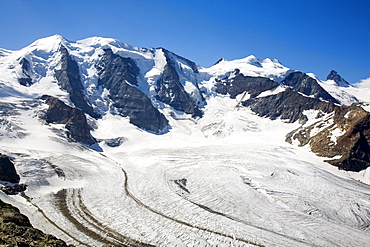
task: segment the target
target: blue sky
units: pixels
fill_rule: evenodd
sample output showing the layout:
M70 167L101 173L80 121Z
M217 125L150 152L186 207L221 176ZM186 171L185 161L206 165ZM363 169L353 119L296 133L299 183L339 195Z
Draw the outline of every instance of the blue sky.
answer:
M77 40L93 36L112 37L135 46L146 47L163 47L189 59L205 67L209 67L222 57L228 60L254 55L259 58L278 58L282 64L293 69L314 73L324 80L331 69L335 70L351 83L370 77L370 0L354 0L350 1L332 0L201 0L153 0L149 1L119 0L90 1L82 0L0 0L0 48L17 50L31 43L38 38L59 34L70 40Z

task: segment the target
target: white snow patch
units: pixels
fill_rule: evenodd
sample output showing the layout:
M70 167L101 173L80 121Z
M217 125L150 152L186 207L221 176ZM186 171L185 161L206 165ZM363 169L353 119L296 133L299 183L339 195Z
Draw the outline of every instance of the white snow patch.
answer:
M268 90L263 92L257 96L257 98L266 97L266 96L275 95L285 91L287 87L282 86L278 86L278 87L271 90Z
M157 80L159 79L163 71L166 64L166 58L162 50L160 49L156 49L155 52L154 61L154 65L149 71L145 73L144 78L146 78L148 84L153 95L155 93L155 89Z
M333 145L336 145L338 138L344 134L345 134L345 131L341 131L338 127L335 127L331 132L330 140L335 144Z

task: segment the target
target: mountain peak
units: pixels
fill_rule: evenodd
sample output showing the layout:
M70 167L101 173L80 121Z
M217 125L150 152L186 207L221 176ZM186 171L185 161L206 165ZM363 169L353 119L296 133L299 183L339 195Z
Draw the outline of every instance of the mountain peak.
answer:
M250 55L248 56L239 60L242 62L244 62L258 67L262 67L261 62L261 60L257 58L257 57L253 55Z
M226 62L228 61L224 58L220 58L214 65L218 64L222 62Z
M58 34L56 34L51 36L39 39L35 41L30 45L27 47L26 48L33 50L42 50L48 52L57 51L62 43L65 47L68 43L72 42L66 39L62 36Z
M268 78L280 83L291 70L283 65L276 59L271 59L267 58L263 60L258 59L255 55L249 55L249 56L239 59L229 61L223 58L222 58L209 68L203 70L208 73L219 76L221 75L223 76L238 69L243 75L256 77L260 76Z
M33 43L39 44L52 43L64 43L71 42L62 36L63 35L56 34L54 35L39 39Z
M98 48L98 47L105 48L110 48L114 47L119 49L123 49L133 51L142 51L147 49L141 48L130 45L121 41L117 39L111 38L107 38L96 36L87 38L80 40L75 41L69 40L58 34L54 35L50 36L36 40L32 44L27 47L27 49L34 50L41 50L48 53L57 51L61 45L69 49L75 49L75 47L85 47L83 46Z
M331 71L327 77L327 80L333 80L338 86L345 87L349 87L350 85L347 81L342 78L335 70L331 70Z
M106 38L98 36L93 36L95 37L91 37L81 40L77 41L77 43L82 44L89 46L96 47L109 47L111 46L119 48L123 48L129 50L136 50L136 51L140 49L139 47L135 47L121 41L117 39L113 38Z

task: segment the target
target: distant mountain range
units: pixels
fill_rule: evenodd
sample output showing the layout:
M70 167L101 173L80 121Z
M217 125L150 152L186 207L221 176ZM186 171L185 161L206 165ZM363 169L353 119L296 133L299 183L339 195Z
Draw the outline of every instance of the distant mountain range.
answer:
M330 71L325 81L319 79L314 75L285 67L276 59L259 59L253 56L231 61L221 59L208 69L163 48L143 48L135 47L114 39L97 37L72 42L58 35L37 40L19 51L0 50L0 138L2 143L0 151L13 158L29 149L48 150L56 141L93 150L104 155L106 151L122 146L127 140L126 134L133 129L153 135L153 139L171 135L176 139L174 131L198 131L206 138L210 139L233 135L247 131L252 127L241 124L242 132L237 128L235 121L217 113L217 107L212 108L213 120L209 121L209 107L214 101L227 100L231 103L218 111L250 111L258 117L280 122L292 126L282 130L286 135L285 141L295 146L305 146L328 163L342 170L357 172L366 170L370 165L370 78L351 85L335 71ZM129 123L119 133L109 129L106 135L98 123L105 120L107 126L114 125L111 119L125 119ZM194 123L194 130L183 127L184 121ZM27 156L32 156L32 152L27 152Z
M109 113L129 118L130 123L146 131L161 134L166 133L171 127L168 119L172 116L166 116L163 109L168 109L175 114L185 114L194 119L201 118L208 99L218 95L225 95L233 99L239 97L238 107L248 107L259 116L291 122L300 121L303 125L309 120L306 111L317 111L315 118L325 115L327 121L338 118L338 112L349 111L363 111L361 105L368 109L366 103L356 96L366 90L369 96L369 88L363 89L362 84L350 85L335 71L331 71L326 81L321 81L313 75L286 68L276 59L260 60L253 56L233 61L220 60L209 68L203 68L195 63L163 48L150 49L134 47L114 39L95 37L73 42L58 35L36 41L24 49L17 51L0 50L2 97L14 97L43 101L50 106L42 118L48 123L65 124L67 136L76 141L91 145L98 142L90 134L85 115L98 119ZM358 171L369 167L369 156L365 155L369 150L368 144L359 144L364 137L370 143L369 134L366 130L368 115L364 112L364 123L353 122L347 122L356 133L351 134L337 125L331 127L330 131L326 133L327 137L315 152L319 155L331 158L341 156L337 161L330 161L342 169ZM331 133L337 130L352 140L353 144L340 144ZM321 151L334 145L335 152ZM300 145L309 144L313 133ZM354 103L359 107L346 108ZM292 135L289 140L296 139L298 135ZM360 153L348 155L355 150Z

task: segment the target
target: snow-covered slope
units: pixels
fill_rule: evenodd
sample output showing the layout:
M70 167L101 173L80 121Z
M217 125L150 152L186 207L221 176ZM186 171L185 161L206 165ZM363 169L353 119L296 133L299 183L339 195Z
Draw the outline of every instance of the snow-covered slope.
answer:
M224 59L220 59L217 63L209 68L203 68L199 71L204 73L204 80L208 77L220 79L228 78L236 69L241 73L246 76L250 76L257 77L257 76L264 77L274 80L278 82L282 81L289 72L293 71L284 66L276 59L272 59L268 58L261 60L252 55L248 56L248 57L231 61L228 61Z
M369 113L370 111L370 106L369 108L370 100L370 78L366 78L368 79L364 79L359 82L352 85L353 87L347 89L347 91L353 95L362 102L365 102L367 105L364 106L364 110L365 108Z
M369 242L370 208L370 168L357 172L339 170L311 152L309 148L290 144L285 141L287 134L320 121L315 127L322 128L334 124L332 116L340 104L320 99L323 92L302 87L309 76L287 68L274 59L259 60L253 56L233 61L222 60L210 68L204 68L163 48L149 49L131 46L117 40L97 37L72 42L58 35L36 41L20 51L0 50L0 152L11 157L21 178L21 182L29 186L23 194L9 196L0 191L0 199L16 206L29 217L34 226L77 246L127 245L132 246L367 246ZM349 93L362 100L356 87L341 87L329 81L321 81L313 76L316 87L327 92L342 104L356 102ZM94 141L93 145L77 142L73 135L88 122L90 131ZM288 81L290 73L305 80L295 83ZM86 118L74 119L70 112L85 113ZM54 105L44 99L54 99ZM61 100L70 106L65 106L56 99ZM341 132L332 133L340 136Z
M364 79L357 83L353 84L354 87L359 88L363 88L367 89L365 88L370 88L370 78L366 78L368 79Z
M351 104L359 102L359 99L353 94L353 90L351 85L344 87L339 86L335 81L331 80L326 80L328 81L319 81L321 86L342 104L345 105L351 105Z

